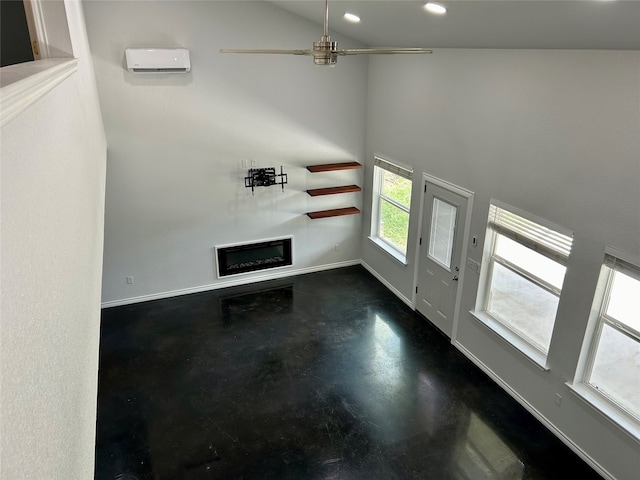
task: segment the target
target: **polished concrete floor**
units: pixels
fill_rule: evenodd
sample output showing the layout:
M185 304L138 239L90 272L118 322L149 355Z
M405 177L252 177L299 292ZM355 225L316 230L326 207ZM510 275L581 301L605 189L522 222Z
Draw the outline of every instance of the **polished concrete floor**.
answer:
M349 480L436 479L586 479L601 478L461 354L421 316L413 312L361 267L351 267L275 281L104 310L103 314L100 363L96 453L96 479L342 479Z

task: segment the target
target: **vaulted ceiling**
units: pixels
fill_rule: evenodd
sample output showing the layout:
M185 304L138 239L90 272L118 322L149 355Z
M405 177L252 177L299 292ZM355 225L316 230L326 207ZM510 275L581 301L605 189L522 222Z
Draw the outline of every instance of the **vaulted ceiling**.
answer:
M329 0L329 30L346 35L368 46L375 47L481 48L533 49L589 49L640 50L640 0L433 0L449 9L445 15L430 14L422 8L428 0ZM324 14L324 0L268 0L277 6L319 24L318 32L310 32L310 43L321 36ZM343 17L346 11L361 17L361 23L348 23Z

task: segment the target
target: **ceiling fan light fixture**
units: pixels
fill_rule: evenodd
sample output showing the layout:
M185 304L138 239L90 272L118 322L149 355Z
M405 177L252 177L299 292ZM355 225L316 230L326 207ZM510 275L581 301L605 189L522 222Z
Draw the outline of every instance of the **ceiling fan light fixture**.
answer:
M352 23L358 23L361 21L360 17L354 14L347 12L344 15L344 19Z
M430 3L425 4L424 8L428 11L432 13L439 14L445 14L447 11L446 7L440 4L432 2L428 2Z

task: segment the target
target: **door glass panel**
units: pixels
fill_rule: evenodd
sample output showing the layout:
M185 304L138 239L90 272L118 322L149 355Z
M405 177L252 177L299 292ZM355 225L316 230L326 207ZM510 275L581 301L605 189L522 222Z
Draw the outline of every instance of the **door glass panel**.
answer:
M428 255L431 259L437 262L449 270L451 270L451 265L453 254L454 241L457 213L459 208L434 196L433 200L429 242Z

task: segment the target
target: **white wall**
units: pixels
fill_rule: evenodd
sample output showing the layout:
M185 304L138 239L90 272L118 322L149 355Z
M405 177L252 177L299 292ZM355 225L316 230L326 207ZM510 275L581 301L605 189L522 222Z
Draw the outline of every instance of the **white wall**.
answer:
M287 56L225 55L218 53L219 48L308 48L321 34L321 28L264 2L217 2L125 1L84 3L109 148L108 155L103 302L110 304L184 291L218 287L225 284L216 278L213 247L217 245L294 235L294 266L278 275L347 262L357 262L360 256L360 215L312 221L303 214L307 211L361 204L361 193L311 199L305 189L361 182L362 171L311 175L304 167L308 164L363 160L367 63L360 57L340 59L337 68L314 67L311 57ZM191 50L192 72L180 75L133 75L123 69L124 50L128 47L178 47ZM279 187L259 188L253 197L242 179L248 173L242 162L254 160L262 167L283 165L289 181L283 194ZM242 281L262 276L265 272L243 276ZM134 284L126 285L126 276L134 276Z
M417 235L421 177L422 171L476 192L470 233L484 239L489 199L493 197L574 231L574 241L549 356L550 371L543 372L465 313L474 308L479 276L467 269L457 336L458 344L565 435L610 474L620 479L634 479L640 469L639 444L572 395L563 382L572 381L605 246L610 245L635 255L640 255L640 189L640 56L638 52L594 51L438 50L431 56L423 58L387 57L371 59L368 97L367 166L365 185L370 185L374 152L414 166L416 172L410 230L412 245ZM409 252L410 266L404 267L389 259L363 235L361 258L402 294L411 299L416 252ZM369 232L370 193L364 198L363 232ZM465 255L480 262L483 248L470 246ZM563 396L562 408L554 405L555 392Z
M1 252L0 405L0 479L61 479L93 477L97 384L106 147L80 4L69 0L66 5L74 56L80 59L79 70L2 127L0 132L1 158Z

